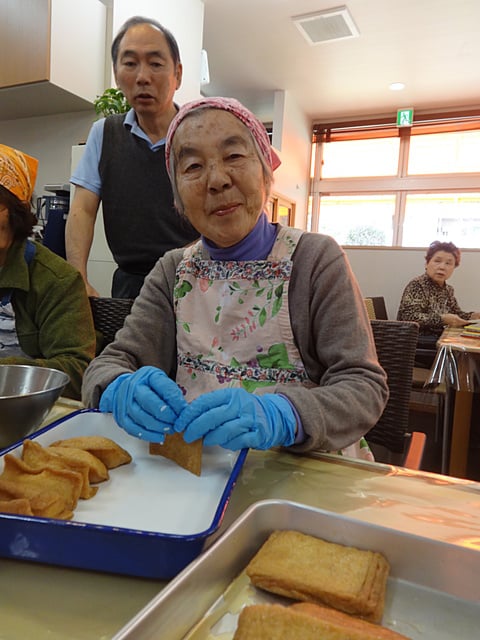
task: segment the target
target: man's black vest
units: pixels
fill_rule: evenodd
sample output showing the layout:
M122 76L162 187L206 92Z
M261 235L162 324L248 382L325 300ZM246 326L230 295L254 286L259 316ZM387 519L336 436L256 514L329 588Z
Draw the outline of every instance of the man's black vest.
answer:
M178 213L174 207L172 191L165 163L165 144L153 152L146 141L134 135L123 125L124 115L106 117L99 169L102 186L101 196L106 238L115 261L119 267L130 273L147 274L162 255L168 250L186 245L196 239L199 235L185 218Z

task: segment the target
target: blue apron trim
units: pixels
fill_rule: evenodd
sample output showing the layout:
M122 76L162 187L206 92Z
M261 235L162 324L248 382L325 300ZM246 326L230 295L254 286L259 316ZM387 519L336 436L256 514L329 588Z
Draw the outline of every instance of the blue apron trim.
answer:
M35 244L31 241L27 239L24 252L24 257L25 261L28 266L31 264L33 259L35 255L36 249ZM13 289L11 289L1 298L0 305L3 306L10 303L13 292Z

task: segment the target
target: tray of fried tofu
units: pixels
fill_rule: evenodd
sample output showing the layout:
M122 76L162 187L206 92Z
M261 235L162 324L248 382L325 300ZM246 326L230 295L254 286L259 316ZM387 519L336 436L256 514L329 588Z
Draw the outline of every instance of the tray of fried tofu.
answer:
M218 447L204 447L199 474L191 473L176 462L161 455L152 455L148 443L131 436L118 426L111 415L92 410L80 410L46 427L0 453L0 556L29 561L159 579L171 579L198 555L220 526L232 492L246 456L246 450L234 452Z
M173 640L305 640L320 638L324 640L452 640L470 640L478 635L480 616L480 552L470 548L422 537L288 501L266 500L252 505L200 556L187 567L116 635L113 640L150 640L161 638Z

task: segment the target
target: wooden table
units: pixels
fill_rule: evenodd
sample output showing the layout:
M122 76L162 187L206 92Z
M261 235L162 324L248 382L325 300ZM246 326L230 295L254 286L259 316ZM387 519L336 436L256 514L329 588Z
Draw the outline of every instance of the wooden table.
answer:
M388 465L356 461L327 454L296 455L283 451L252 451L248 455L225 514L220 534L255 501L266 499L284 499L302 503L376 524L480 550L480 484L446 476L408 470ZM166 582L43 565L31 562L0 558L0 640L24 640L29 637L38 640L109 640L165 586ZM77 406L59 401L51 415L55 419L74 410Z
M454 395L454 404L452 417L448 408L445 413L443 454L448 460L448 473L453 476L464 478L467 472L467 468L472 408L473 393L480 390L480 338L462 336L463 329L449 327L444 330L437 343L438 352L427 384L437 384L444 381L447 388L447 398L452 391ZM445 468L444 460L441 468Z

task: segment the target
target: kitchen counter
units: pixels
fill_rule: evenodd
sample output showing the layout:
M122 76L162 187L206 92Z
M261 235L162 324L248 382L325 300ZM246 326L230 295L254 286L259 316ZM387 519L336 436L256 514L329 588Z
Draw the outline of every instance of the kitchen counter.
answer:
M250 450L225 515L221 532L251 504L259 500L274 498L292 500L381 525L480 550L480 484L439 475L411 471L390 466L350 460L323 454L299 456L282 451L273 450L265 452ZM162 589L165 582L54 567L0 558L0 640L34 639L38 640L108 640ZM45 424L78 408L78 404L60 399Z

